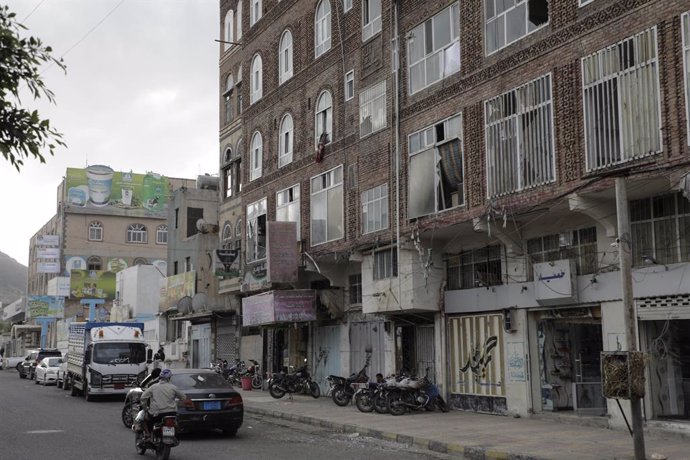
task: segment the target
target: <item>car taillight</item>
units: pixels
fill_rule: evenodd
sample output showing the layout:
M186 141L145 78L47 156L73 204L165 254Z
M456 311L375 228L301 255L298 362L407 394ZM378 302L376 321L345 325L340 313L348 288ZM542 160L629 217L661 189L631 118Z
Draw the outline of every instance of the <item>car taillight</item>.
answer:
M194 403L191 399L187 399L183 401L182 405L184 408L191 409L195 409L195 407Z
M235 406L242 405L243 402L241 396L237 395L232 397L226 401L225 406L226 408Z

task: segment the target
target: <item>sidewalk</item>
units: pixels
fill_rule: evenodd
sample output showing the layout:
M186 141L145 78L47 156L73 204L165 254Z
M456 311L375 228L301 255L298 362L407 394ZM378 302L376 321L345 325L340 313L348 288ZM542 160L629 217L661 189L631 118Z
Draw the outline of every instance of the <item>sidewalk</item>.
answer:
M353 405L346 407L337 407L330 398L322 397L317 400L305 395L294 396L292 401L286 396L279 400L273 399L268 392L260 391L240 391L243 398L246 413L285 419L388 440L414 445L418 447L474 460L573 460L634 459L632 439L627 431L621 431L540 420L479 414L454 410L448 413L432 412L413 412L397 418L388 414L362 413ZM645 433L646 453L648 460L654 453L663 455L669 460L690 460L690 440L673 436Z

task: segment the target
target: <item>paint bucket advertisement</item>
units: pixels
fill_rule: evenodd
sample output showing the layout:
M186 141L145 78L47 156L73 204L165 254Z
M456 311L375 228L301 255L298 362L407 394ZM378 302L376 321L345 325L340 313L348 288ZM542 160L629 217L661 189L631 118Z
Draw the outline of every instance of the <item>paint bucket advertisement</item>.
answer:
M55 296L29 296L27 300L27 318L47 317L64 318L64 298Z
M88 270L71 270L70 277L70 294L71 298L76 299L92 298L97 299L112 300L115 298L116 284L116 276L115 272L108 271Z

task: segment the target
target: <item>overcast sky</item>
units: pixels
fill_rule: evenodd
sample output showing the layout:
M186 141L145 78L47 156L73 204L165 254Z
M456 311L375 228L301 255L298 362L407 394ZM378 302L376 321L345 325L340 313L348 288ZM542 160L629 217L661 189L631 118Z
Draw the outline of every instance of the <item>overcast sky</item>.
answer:
M68 167L82 168L89 164L107 164L117 171L156 172L171 177L195 178L200 173L218 174L218 42L218 0L4 0L28 29L24 34L38 37L53 48L53 56L64 58L67 69L66 75L56 65L43 70L44 81L55 94L56 104L35 103L28 96L23 99L25 106L36 108L63 134L67 147L46 158L46 165L29 158L19 174L4 158L0 158L0 208L2 224L0 250L24 265L28 265L29 238L56 213L56 190Z

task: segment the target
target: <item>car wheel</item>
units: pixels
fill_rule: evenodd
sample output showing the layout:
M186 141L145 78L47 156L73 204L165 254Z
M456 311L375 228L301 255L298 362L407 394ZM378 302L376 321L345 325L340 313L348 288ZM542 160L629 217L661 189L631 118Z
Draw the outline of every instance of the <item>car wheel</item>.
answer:
M230 429L223 429L222 431L224 435L224 436L229 437L231 438L236 436L238 429L239 428L234 428Z
M37 377L34 382L37 386L39 383L39 381Z
M21 371L22 363L18 363L16 366L16 370L21 373Z
M48 374L44 375L43 385L46 386L47 386L47 375Z

